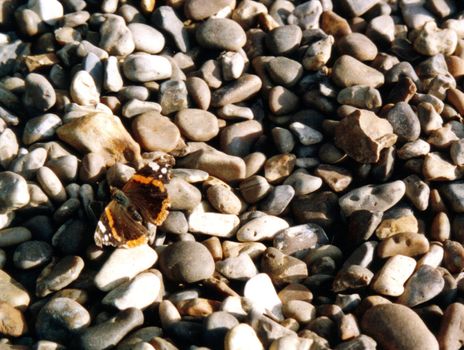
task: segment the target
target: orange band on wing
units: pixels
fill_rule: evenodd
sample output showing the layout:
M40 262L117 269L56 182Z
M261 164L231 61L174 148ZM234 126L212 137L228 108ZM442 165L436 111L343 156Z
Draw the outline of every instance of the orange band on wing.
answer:
M165 198L162 202L160 211L158 217L157 216L154 223L158 226L162 224L165 220L169 212L168 211L170 204L169 199L167 198Z
M112 236L118 241L121 241L121 236L118 234L116 229L115 229L113 216L112 216L111 212L108 207L106 208L105 209L105 213L108 220L108 224L109 224Z
M151 184L160 189L161 192L165 192L165 189L164 184L162 181L155 179L152 177L148 177L136 174L132 176L131 180L144 184Z
M147 242L147 238L144 236L139 237L139 238L127 241L126 244L127 247L130 248L138 246Z

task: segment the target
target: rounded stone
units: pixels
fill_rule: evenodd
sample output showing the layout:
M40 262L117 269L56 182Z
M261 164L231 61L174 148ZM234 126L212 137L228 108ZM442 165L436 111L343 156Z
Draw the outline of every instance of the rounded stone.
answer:
M136 139L140 144L142 148L148 151L160 151L169 152L175 149L181 140L180 132L177 126L168 118L163 116L158 112L146 112L134 118L131 127Z
M90 73L84 70L79 70L74 76L71 82L70 93L72 100L78 104L86 106L87 105L95 105L100 102L100 95L97 88L96 84L93 78Z
M96 287L103 291L108 291L113 289L124 282L133 278L141 272L152 267L154 265L158 258L157 252L147 245L142 245L129 249L122 248L114 250L108 258L95 276L94 280ZM127 261L131 261L131 264L127 264Z
M347 87L357 85L364 85L376 88L384 84L384 75L377 70L365 64L353 57L347 55L343 55L333 64L332 79L339 87Z
M414 307L430 300L440 294L445 286L445 281L440 271L432 266L422 264L406 283L404 293L398 298L397 302L410 307Z
M24 227L19 226L15 227L11 227L0 230L0 247L6 247L16 245L23 242L27 241L31 239L32 235L31 231Z
M65 256L59 260L48 265L43 269L36 282L36 295L40 297L44 297L67 286L77 279L84 267L84 262L82 258L78 256Z
M193 210L196 206L200 204L202 196L200 191L193 185L189 183L181 178L173 178L166 186L167 191L170 199L171 207L174 210Z
M91 320L89 312L77 302L68 298L53 298L48 303L43 306L39 312L36 320L35 327L37 334L41 339L46 339L58 342L59 343L66 343L71 335L76 332L84 330L89 325Z
M48 110L55 105L56 101L56 94L54 89L50 82L43 76L39 74L35 73L30 73L25 80L25 86L24 103L29 107L36 111L43 112Z
M135 50L151 54L155 54L161 52L164 47L165 43L165 39L163 35L159 31L152 27L148 25L141 23L132 23L128 25L128 27L132 34L135 46Z
M183 109L177 113L174 121L182 134L189 140L194 141L208 141L215 137L219 132L219 127L218 120L215 115L202 109Z
M238 320L234 316L227 312L222 311L214 312L206 318L203 325L204 329L203 337L206 343L213 348L222 348L224 343L224 338L228 330L234 327L239 324Z
M25 125L22 137L23 144L29 145L35 142L39 141L43 141L48 139L55 135L56 128L60 126L62 123L61 117L60 119L56 114L48 113L28 120Z
M78 348L87 350L108 349L113 348L129 333L134 329L142 325L144 321L144 316L141 310L134 308L129 308L118 313L113 317L86 329L80 333Z
M220 212L226 214L231 214L238 215L242 208L242 203L239 197L236 196L232 190L222 185L213 185L207 189L207 196L208 200L213 207Z
M259 273L254 263L249 254L242 253L235 257L230 257L216 263L216 267L217 271L221 273L225 277L229 279L241 280L245 281Z
M135 277L133 280L126 282L112 290L102 299L102 304L112 306L120 310L124 310L133 307L140 309L144 309L154 303L159 298L162 286L162 282L156 274L149 272L143 272Z
M234 8L234 1L228 0L219 0L212 2L208 0L187 0L184 4L184 10L186 17L196 21L200 21L205 19L217 13L222 9L226 7Z
M361 61L371 61L377 56L378 50L376 46L368 37L363 34L355 32L342 37L337 41L337 47L341 55L346 54L351 56Z
M237 51L245 45L246 41L246 35L244 31L237 22L226 18L211 18L199 25L196 31L196 38L200 46L207 48L213 49Z
M128 56L124 61L123 68L124 75L130 80L137 82L145 82L155 80L161 80L170 78L173 70L170 62L167 58L160 56L140 53Z
M391 303L393 304L387 304L374 306L367 311L362 318L361 325L362 331L373 338L382 349L389 350L397 349L420 350L426 349L431 350L438 350L439 346L437 340L427 327L419 316L411 309L403 305Z
M265 40L266 45L273 55L286 55L292 52L298 48L301 42L302 38L302 31L300 27L296 25L284 25L276 28L271 31L266 35Z
M43 190L47 195L52 200L60 203L65 201L67 199L67 195L64 187L57 175L49 168L44 166L37 170L37 180Z
M250 153L252 147L256 141L263 133L263 127L257 120L249 120L246 121L235 123L222 129L220 135L220 140L221 150L226 153L234 156L243 157Z
M253 328L245 323L241 323L236 326L227 332L224 341L224 350L238 350L242 349L255 350L263 350L264 348L257 335Z
M22 312L13 307L9 304L3 301L0 301L0 333L7 337L18 337L22 335L27 332L27 325L26 320Z
M303 73L303 67L300 63L296 61L283 56L280 56L273 59L268 63L267 68L271 78L277 85L283 85L287 87L290 87L296 84L300 79Z
M265 215L254 219L248 222L239 229L236 236L238 241L245 242L252 242L264 240L269 240L273 239L276 234L280 231L290 227L287 221L279 217L270 215Z
M189 241L179 241L168 246L160 253L160 268L163 274L173 281L179 283L194 283L211 277L215 269L215 264L212 255L205 246L197 242Z
M24 269L28 269L37 267L42 265L50 261L52 257L53 252L53 248L46 242L42 241L28 241L21 244L16 248L14 252L13 259L14 264L17 268Z

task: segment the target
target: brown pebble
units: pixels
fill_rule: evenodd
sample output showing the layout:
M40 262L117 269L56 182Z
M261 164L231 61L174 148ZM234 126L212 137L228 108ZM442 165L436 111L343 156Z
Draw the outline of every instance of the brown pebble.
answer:
M417 350L438 350L439 346L435 337L426 326L419 316L411 309L405 306L398 304L386 304L373 307L366 312L362 318L361 325L362 331L376 340L379 346L385 350L396 350L400 349Z
M382 258L390 257L396 255L415 256L420 255L426 253L429 249L429 242L426 237L422 234L410 232L405 232L396 234L385 239L380 242L377 247L377 255Z
M439 333L437 337L440 345L440 349L445 350L460 349L464 343L464 304L455 302L457 303L450 304L446 309L444 313L441 321L441 325Z
M433 240L442 242L450 238L451 232L451 226L450 221L447 214L443 212L440 212L433 218L430 230L430 239Z

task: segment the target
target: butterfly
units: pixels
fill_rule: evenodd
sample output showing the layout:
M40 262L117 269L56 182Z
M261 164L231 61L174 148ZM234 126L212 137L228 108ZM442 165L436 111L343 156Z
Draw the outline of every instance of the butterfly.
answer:
M122 188L111 187L111 200L104 209L97 224L94 239L97 246L110 246L128 248L134 247L152 241L156 232L149 229L150 225L160 226L167 217L170 204L166 186L170 179L170 170L173 162L161 158L149 163L136 172Z

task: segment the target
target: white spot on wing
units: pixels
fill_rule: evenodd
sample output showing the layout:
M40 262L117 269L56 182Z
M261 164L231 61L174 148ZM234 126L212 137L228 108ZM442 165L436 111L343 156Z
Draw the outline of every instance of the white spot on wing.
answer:
M160 167L156 162L151 162L147 165L154 171L158 171Z
M103 233L105 233L107 231L105 225L100 221L98 221L98 229Z

